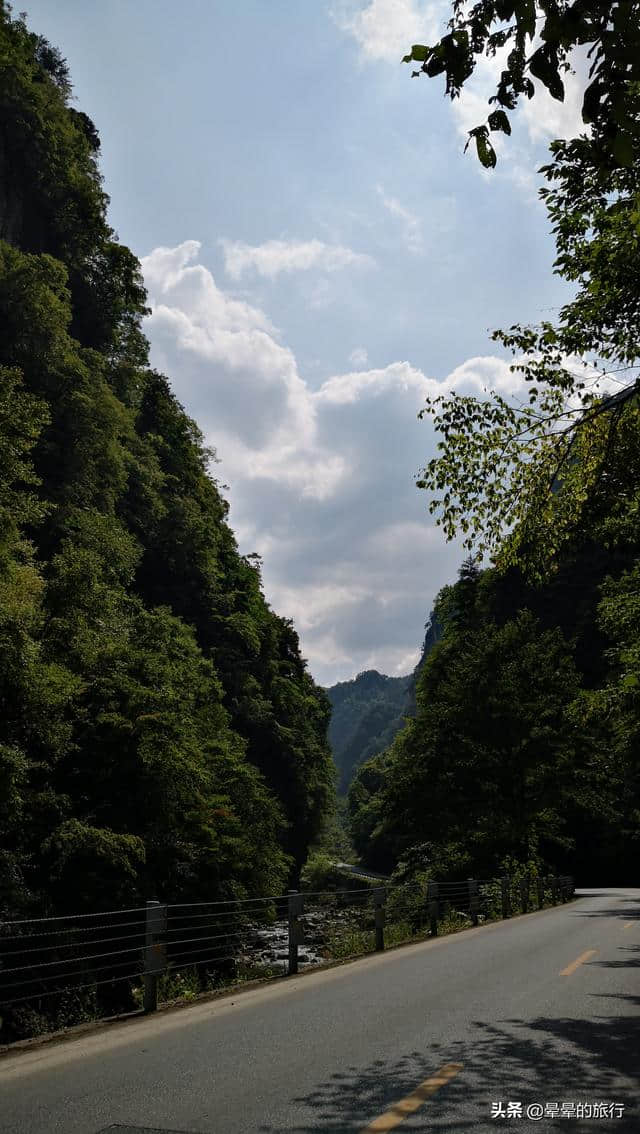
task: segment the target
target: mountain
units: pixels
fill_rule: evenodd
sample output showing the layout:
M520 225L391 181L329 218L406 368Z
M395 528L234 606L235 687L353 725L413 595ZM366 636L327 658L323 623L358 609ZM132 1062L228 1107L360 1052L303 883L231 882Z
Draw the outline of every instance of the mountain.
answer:
M415 690L417 677L431 648L440 636L440 630L432 615L426 625L426 634L420 660L412 673L401 677L390 677L373 670L363 671L352 680L340 682L326 690L331 704L331 718L328 735L335 763L339 773L338 790L340 794L346 793L356 768L369 759L388 748L398 731L403 727L406 717L415 714Z
M173 902L282 892L296 877L333 795L333 770L327 738L329 701L305 668L294 626L268 607L254 558L241 555L228 521L228 506L211 471L212 450L173 393L170 379L150 368L142 321L148 310L140 263L110 228L99 163L100 139L94 123L73 104L68 69L60 53L0 1L2 135L0 141L0 807L0 917L19 912L65 913L137 903L152 895Z
M339 776L338 791L342 794L346 792L355 769L359 764L387 747L403 722L402 712L407 698L410 675L394 678L385 676L374 669L359 673L355 679L338 683L327 690L332 709L331 721L329 727L329 739Z

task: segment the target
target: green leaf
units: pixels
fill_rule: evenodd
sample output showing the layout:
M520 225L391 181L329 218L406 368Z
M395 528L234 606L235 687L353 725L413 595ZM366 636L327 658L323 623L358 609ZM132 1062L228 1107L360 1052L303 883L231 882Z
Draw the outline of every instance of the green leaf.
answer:
M614 156L620 165L626 167L630 167L633 162L633 140L631 135L618 131L614 139L612 148Z
M542 82L553 98L559 101L564 101L564 85L559 74L557 55L548 45L542 45L529 59L529 69L531 74Z
M495 151L486 134L478 132L475 136L478 157L482 164L486 168L494 168L496 164L497 160Z
M498 109L490 113L488 120L489 126L492 131L501 131L508 135L511 135L511 126L507 115L504 110Z
M423 45L413 45L410 54L404 56L401 62L406 63L414 61L419 62L423 62L427 60L431 51L430 47Z

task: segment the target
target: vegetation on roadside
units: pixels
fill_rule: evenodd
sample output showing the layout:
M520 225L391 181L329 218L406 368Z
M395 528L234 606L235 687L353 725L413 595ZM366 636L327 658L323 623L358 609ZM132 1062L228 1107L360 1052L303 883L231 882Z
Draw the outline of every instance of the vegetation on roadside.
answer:
M153 895L168 901L278 893L294 880L329 809L334 791L327 731L330 703L308 673L293 625L272 611L265 600L255 560L240 556L204 437L173 395L169 379L148 367L148 344L140 328L147 304L138 261L109 228L99 164L99 136L92 122L71 103L71 80L61 54L2 3L0 7L1 94L3 123L0 182L0 704L0 916L76 912L125 905Z

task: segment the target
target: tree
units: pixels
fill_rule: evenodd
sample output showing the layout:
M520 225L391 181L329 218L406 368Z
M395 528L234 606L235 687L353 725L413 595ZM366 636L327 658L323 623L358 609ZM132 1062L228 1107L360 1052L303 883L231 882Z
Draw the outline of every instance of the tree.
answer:
M514 110L522 96L531 99L535 94L535 79L558 101L565 99L562 75L571 70L572 54L576 48L586 48L591 67L582 103L582 120L590 129L590 161L605 170L618 166L630 167L638 155L638 86L640 82L640 4L635 0L514 0L479 0L475 3L454 0L448 33L434 46L414 45L403 61L421 63L414 75L445 76L446 94L452 99L458 98L482 56L493 57L509 48L497 86L488 103L494 107L487 120L470 130L470 138L475 140L478 157L485 167L496 166L496 154L489 137L491 132L512 133L508 111Z
M553 162L543 168L549 184L543 191L557 242L556 272L577 285L576 297L562 308L556 322L546 321L537 327L513 326L492 336L513 354L512 372L522 377L524 401L488 391L484 398L453 394L429 399L420 416L429 415L440 438L437 455L422 469L417 484L433 494L430 505L449 539L461 531L467 547L492 554L504 563L527 559L538 572L556 560L559 549L584 517L592 494L606 483L620 427L633 409L640 352L640 211L640 162L604 173L592 164L589 144L581 140L552 143Z
M69 104L71 84L63 57L0 0L0 98L3 108L0 208L0 776L0 913L90 908L146 896L208 898L280 893L298 869L330 803L334 783L327 739L328 702L307 671L294 627L268 607L253 559L241 555L227 521L228 507L211 470L214 453L172 393L168 379L148 369L148 344L140 329L146 302L139 262L110 229L98 164L99 138L91 120Z
M551 862L571 846L572 832L564 817L568 806L584 788L583 778L589 775L589 736L568 710L580 692L580 676L570 646L558 628L545 629L531 611L522 610L507 619L496 600L498 581L489 573L474 579L466 569L459 582L438 598L435 611L445 628L443 637L430 653L418 681L417 714L396 738L388 753L360 769L349 793L352 833L367 860L393 865L417 845L429 843L432 867L443 874L472 870L487 878L507 854L523 861Z
M513 354L512 371L521 376L525 390L522 399L487 390L483 399L454 394L428 399L421 416L429 415L440 438L437 455L421 471L417 484L433 495L429 505L449 538L461 533L466 547L496 556L503 563L528 560L534 572L552 564L595 485L602 482L626 400L635 394L635 369L639 360L640 277L638 273L640 229L640 5L634 0L612 3L587 0L484 0L470 6L455 0L448 32L434 47L415 45L404 60L421 62L414 75L445 76L447 95L458 98L482 57L508 51L487 122L471 130L481 162L488 167L496 163L489 132L512 132L508 115L522 96L535 97L535 79L556 99L564 99L563 73L570 69L575 48L586 50L591 64L583 101L584 135L551 144L552 161L543 168L548 184L540 193L547 205L557 244L556 273L577 286L576 298L562 308L557 320L534 327L514 326L491 336ZM613 403L602 396L619 386L623 374L628 386Z

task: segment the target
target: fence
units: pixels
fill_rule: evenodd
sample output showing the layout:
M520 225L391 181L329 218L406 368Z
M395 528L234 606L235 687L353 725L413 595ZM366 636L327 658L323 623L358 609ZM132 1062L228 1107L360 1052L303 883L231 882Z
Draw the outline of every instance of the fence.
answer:
M0 1036L5 1042L87 1020L139 1011L153 1012L160 1001L193 997L198 993L252 979L297 973L300 969L418 939L568 900L573 895L573 881L569 876L531 877L429 883L426 892L411 884L335 891L299 892L257 899L165 904L153 900L131 909L0 923Z

